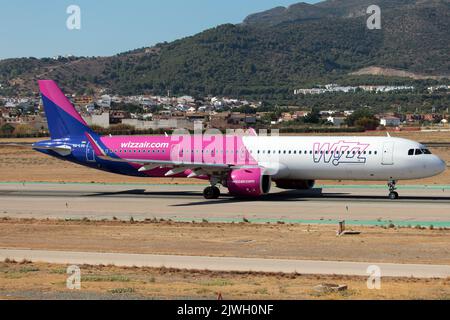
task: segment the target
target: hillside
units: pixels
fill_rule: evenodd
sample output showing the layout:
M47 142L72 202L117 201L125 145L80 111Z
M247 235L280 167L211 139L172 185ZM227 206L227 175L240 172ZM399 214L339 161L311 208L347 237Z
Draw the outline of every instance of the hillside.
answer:
M351 73L366 68L374 67L400 70L407 76L414 72L424 77L450 75L450 34L450 2L446 0L381 0L377 2L382 9L382 30L367 30L365 8L374 1L368 0L330 0L313 5L301 3L285 8L281 7L247 17L241 25L226 24L174 42L159 44L152 48L140 49L105 58L74 58L58 61L47 59L12 59L0 61L0 84L10 84L9 91L25 91L36 90L36 80L43 77L55 79L68 88L77 92L103 87L125 94L146 93L166 93L199 95L216 94L265 98L290 95L293 88L323 82L345 80Z

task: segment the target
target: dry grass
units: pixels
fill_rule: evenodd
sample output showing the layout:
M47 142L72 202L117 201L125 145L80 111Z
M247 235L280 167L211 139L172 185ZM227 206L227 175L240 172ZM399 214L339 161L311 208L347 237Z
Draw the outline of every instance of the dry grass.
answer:
M368 290L366 284L367 279L363 277L337 276L321 276L290 274L269 274L249 272L242 273L180 270L161 268L126 268L111 266L94 266L82 265L81 270L81 289L78 293L93 298L137 298L176 299L183 298L216 299L219 291L225 300L230 299L348 299L450 299L450 279L382 278L381 290ZM45 292L47 296L52 293L56 296L75 292L66 288L66 265L27 263L28 271L23 271L24 265L12 262L0 262L0 298L5 292L9 294L7 298L19 299L24 297L30 299L41 298L40 293ZM323 283L348 284L348 290L338 293L317 293L312 287Z
M166 221L151 222L91 221L87 220L73 221L29 220L4 219L0 221L0 243L3 248L79 251L188 255L198 255L292 259L328 260L410 263L450 264L450 229L424 229L408 228L352 227L362 234L336 237L337 226L327 225L256 224L244 223L235 224L217 223L182 223Z

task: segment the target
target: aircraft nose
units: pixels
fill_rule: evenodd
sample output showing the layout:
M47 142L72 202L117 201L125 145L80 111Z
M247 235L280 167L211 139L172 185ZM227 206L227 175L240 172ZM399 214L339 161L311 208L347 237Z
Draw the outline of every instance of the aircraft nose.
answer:
M435 167L437 172L437 174L444 172L446 170L447 166L446 162L438 157L436 157L436 163Z

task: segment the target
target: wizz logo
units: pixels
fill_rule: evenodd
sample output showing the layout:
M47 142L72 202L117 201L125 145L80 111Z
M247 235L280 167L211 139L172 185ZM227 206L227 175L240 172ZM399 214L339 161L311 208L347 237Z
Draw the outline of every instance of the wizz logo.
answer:
M331 162L335 167L342 163L359 163L361 164L366 163L366 159L365 152L369 145L357 142L352 142L340 141L336 143L325 142L327 143L314 143L313 148L313 152L314 162L317 163L322 162L329 163Z

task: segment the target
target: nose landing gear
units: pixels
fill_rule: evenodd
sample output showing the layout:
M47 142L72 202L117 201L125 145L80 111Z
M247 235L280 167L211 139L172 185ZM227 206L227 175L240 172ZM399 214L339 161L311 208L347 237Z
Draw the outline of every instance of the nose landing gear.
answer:
M394 190L398 189L396 187L396 182L395 180L391 180L388 182L389 194L389 199L394 200L398 199L399 198L399 194Z
M215 199L219 198L220 194L220 190L218 187L214 186L210 186L206 188L205 188L203 192L204 198L209 200L211 199Z

